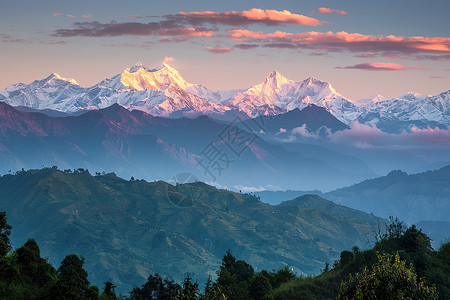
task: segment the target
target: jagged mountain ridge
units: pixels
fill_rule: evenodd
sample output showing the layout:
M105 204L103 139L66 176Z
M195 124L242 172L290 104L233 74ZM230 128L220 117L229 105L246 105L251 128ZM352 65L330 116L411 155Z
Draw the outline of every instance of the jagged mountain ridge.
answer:
M427 96L411 93L392 99L387 99L380 95L367 99L352 102L337 92L330 83L311 77L299 82L290 80L275 71L269 74L262 83L244 90L213 91L200 84L193 84L186 81L177 70L166 64L160 69L150 69L138 63L112 78L106 79L93 86L85 88L78 85L75 80L64 78L55 73L42 80L37 80L28 85L21 83L10 85L0 93L0 100L14 106L22 106L38 109L46 109L72 113L82 110L102 109L117 103L130 110L137 109L156 116L173 117L195 117L201 115L206 115L219 119L231 119L238 115L245 118L276 115L312 104L325 108L339 120L348 125L354 121L377 126L382 129L391 130L410 129L414 126L421 128L426 127L445 127L450 124L450 90L435 96Z
M444 128L450 124L450 89L438 95L432 96L427 96L414 93L408 93L392 99L387 99L379 95L370 100L366 100L364 104L360 106L361 114L357 119L360 123L372 124L384 129L389 126L394 122L409 122L408 127L402 129L410 130L414 126L421 128L425 127L429 127L433 128L437 127ZM425 124L418 122L412 122L410 121L421 121Z
M262 115L273 115L280 114L277 110L284 112L293 110L297 108L302 109L311 104L324 107L341 121L348 124L356 117L355 113L358 109L350 101L341 95L332 87L330 83L321 81L313 77L310 77L300 82L293 81L286 78L276 71L273 71L261 84L254 86L243 92L236 94L227 104L235 107L252 117L256 117L262 114L257 114L257 108L266 106L271 109Z
M259 123L264 129L264 133L278 134L284 132L290 132L301 124L303 126L310 132L315 132L326 128L332 132L348 129L347 125L340 121L324 108L313 104L309 104L301 110L298 108L291 110L286 113L274 116L262 116L249 120L243 121L250 127L252 123Z

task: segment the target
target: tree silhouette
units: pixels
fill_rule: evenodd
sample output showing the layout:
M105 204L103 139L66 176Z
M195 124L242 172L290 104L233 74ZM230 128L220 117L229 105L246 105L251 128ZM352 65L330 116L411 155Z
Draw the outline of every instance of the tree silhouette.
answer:
M179 285L167 279L167 278L163 280L159 274L150 275L149 276L145 284L140 287L135 287L132 291L130 295L132 299L138 300L157 299L166 300L173 299L175 294L177 290L182 289Z
M6 212L0 212L0 257L5 257L11 249L11 245L9 237L11 233L12 228L7 222Z
M100 298L106 300L116 300L117 298L115 291L116 286L111 282L109 281L104 282L104 284L105 286Z
M405 262L400 260L398 252L396 255L382 254L378 254L378 263L371 268L364 267L364 270L353 275L346 281L341 284L341 289L337 299L438 299L438 294L435 287L426 286L424 281L417 276L412 265L408 268Z
M83 269L84 257L80 257L76 254L70 254L65 257L58 269L58 280L56 284L55 291L55 297L59 299L89 299L92 291L89 291L89 286L88 275L87 271Z

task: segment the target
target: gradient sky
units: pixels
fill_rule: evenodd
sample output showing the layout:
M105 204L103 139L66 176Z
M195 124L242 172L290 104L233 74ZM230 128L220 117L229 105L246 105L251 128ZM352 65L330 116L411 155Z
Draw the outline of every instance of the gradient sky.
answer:
M0 0L0 90L15 82L29 83L55 72L62 76L74 78L83 86L89 86L119 73L139 61L150 67L158 67L166 56L173 67L177 68L186 80L193 83L201 83L212 89L246 88L259 83L274 69L288 78L299 81L311 76L330 82L343 95L354 100L378 94L393 98L409 91L425 94L437 94L450 89L450 23L448 18L450 0L418 1L414 0L378 1L345 0L337 1L264 1L231 0L220 2L199 0L195 1L153 1L149 0L131 1L96 1L88 0L66 1L10 1Z

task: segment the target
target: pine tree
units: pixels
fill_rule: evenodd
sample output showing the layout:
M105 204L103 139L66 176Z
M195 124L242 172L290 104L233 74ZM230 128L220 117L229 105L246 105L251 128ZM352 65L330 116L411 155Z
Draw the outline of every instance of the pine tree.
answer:
M58 269L58 280L55 287L54 294L55 298L62 299L88 299L92 297L93 291L89 288L88 273L83 268L84 261L84 257L80 257L76 254L72 254L66 256Z

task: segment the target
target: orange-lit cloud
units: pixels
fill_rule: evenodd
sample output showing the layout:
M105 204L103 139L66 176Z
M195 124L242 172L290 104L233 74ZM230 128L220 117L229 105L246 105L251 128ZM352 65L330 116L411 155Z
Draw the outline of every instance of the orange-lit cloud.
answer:
M239 11L223 12L215 12L211 11L197 12L181 12L177 15L171 18L175 18L178 16L184 16L186 22L200 24L204 23L221 24L236 26L257 23L268 25L277 25L285 23L293 25L299 25L318 26L327 22L317 20L317 19L294 13L287 10L280 11L274 10L266 10L254 8L247 11L237 12Z
M209 37L213 36L215 31L211 30L201 29L190 27L188 28L183 28L163 29L161 32L165 35L176 35L183 36L200 37L202 36Z
M207 47L207 49L210 53L215 54L223 54L228 53L234 50L232 48L222 47L224 48L216 47Z
M174 62L175 59L172 57L165 56L163 60L163 63L169 64L173 62Z
M279 31L273 32L275 33L270 33L266 34L262 32L257 32L251 31L247 29L237 29L233 30L229 30L227 31L230 35L231 37L236 38L241 38L260 39L281 38L288 38L295 37L295 33L290 33Z
M322 7L318 9L312 12L315 13L336 13L342 15L346 15L347 13L347 12L342 10L336 9L332 9L324 7Z
M88 15L84 14L80 17L83 18L91 18L94 16L91 14Z
M63 14L60 13L53 13L53 16L59 16Z
M399 64L393 63L363 63L361 64L357 64L352 66L340 67L335 67L338 69L356 69L374 71L395 71L406 70L405 66Z
M412 56L422 53L450 54L450 38L446 37L423 37L419 36L411 37L407 37L390 35L386 36L380 35L367 35L356 33L348 33L343 31L335 33L330 31L326 32L313 32L293 33L278 31L271 33L267 33L251 31L247 29L236 29L227 31L230 38L235 39L251 41L258 41L274 48L287 48L288 45L291 48L312 49L328 51L344 51L367 52L374 57L381 52L388 53L393 56L405 55ZM432 59L438 60L437 57Z
M73 18L74 18L76 17L70 14L66 14L66 17Z

